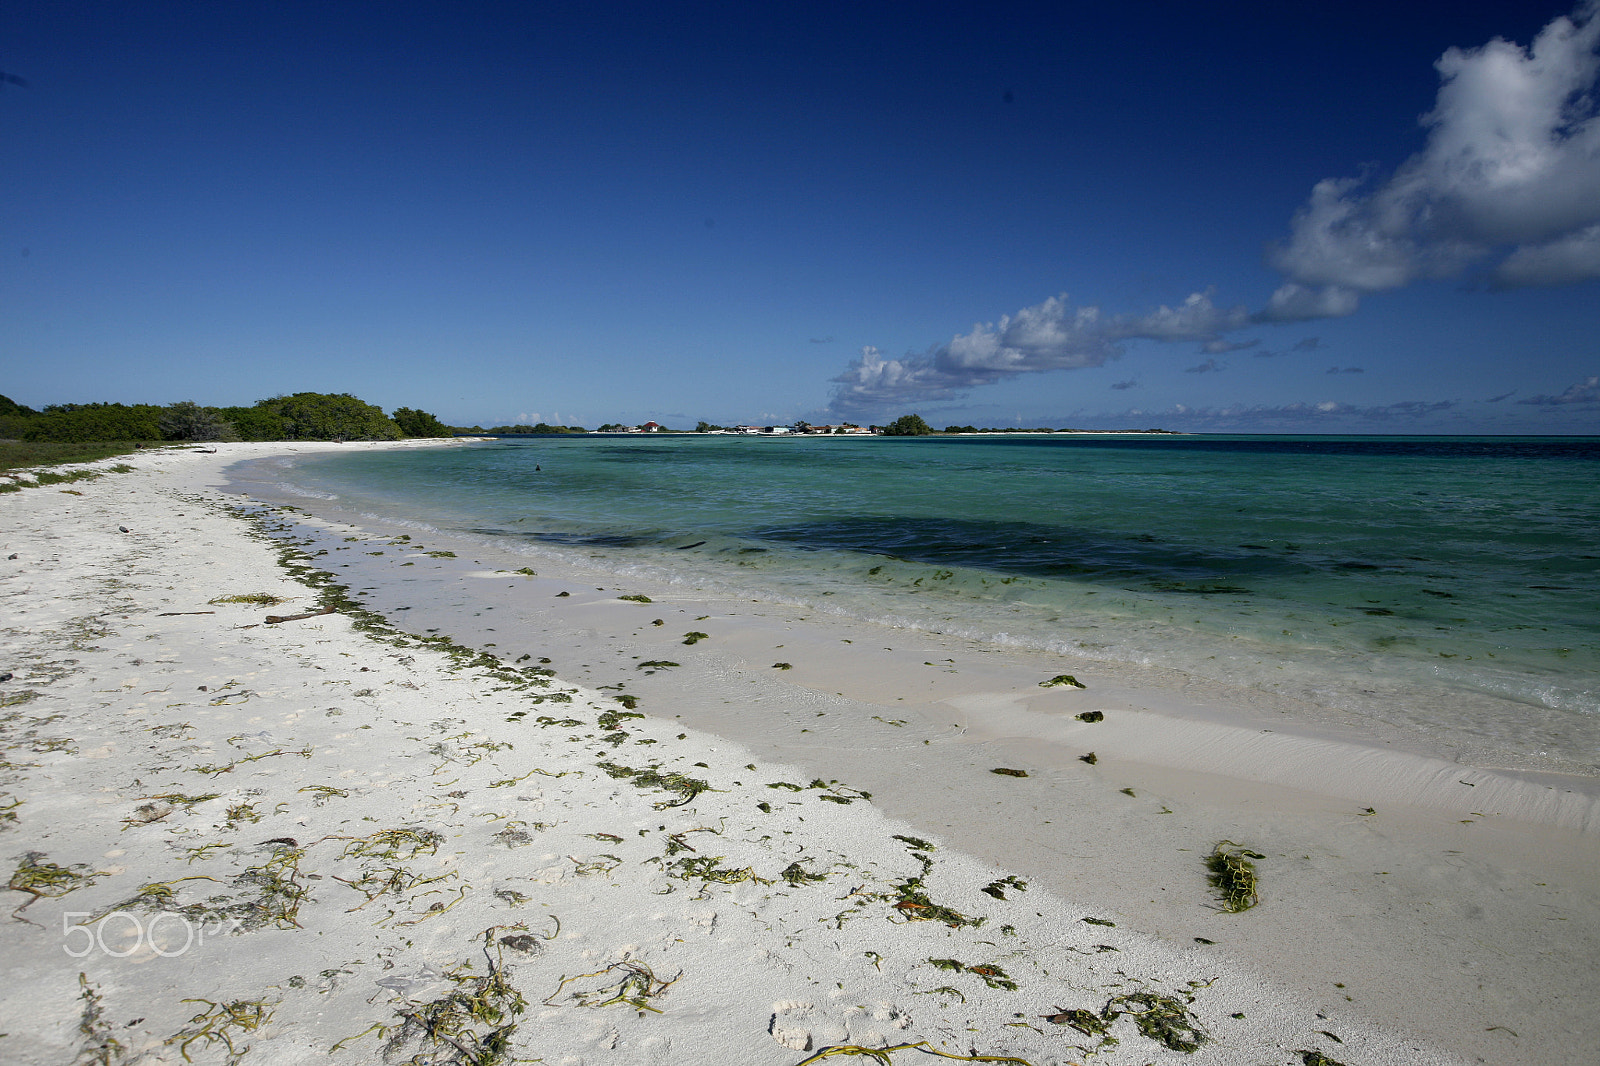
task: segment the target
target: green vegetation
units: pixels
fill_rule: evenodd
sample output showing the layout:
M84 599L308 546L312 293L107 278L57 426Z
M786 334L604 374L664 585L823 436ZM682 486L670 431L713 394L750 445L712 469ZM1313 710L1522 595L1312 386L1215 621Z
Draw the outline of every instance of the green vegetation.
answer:
M419 438L440 438L454 436L454 430L440 422L434 415L425 411L402 407L396 409L390 416L406 437Z
M7 440L0 442L0 470L13 470L27 467L88 462L119 455L129 454L137 450L138 442L133 441L57 442L26 442ZM0 435L5 435L4 418L0 416ZM132 468L126 468L117 472L125 472Z
M883 436L916 436L931 435L933 431L919 414L908 414L900 417L883 429Z
M580 434L588 432L583 426L551 425L543 422L539 422L533 425L520 424L495 426L483 432L499 435L534 434Z
M392 417L352 395L302 392L262 400L252 406L210 407L188 400L167 404L75 403L53 404L38 412L0 395L0 439L55 444L100 444L98 448L34 458L0 457L6 467L46 461L83 461L131 451L135 443L164 441L389 440L404 437L446 437L455 432L428 412L402 407Z

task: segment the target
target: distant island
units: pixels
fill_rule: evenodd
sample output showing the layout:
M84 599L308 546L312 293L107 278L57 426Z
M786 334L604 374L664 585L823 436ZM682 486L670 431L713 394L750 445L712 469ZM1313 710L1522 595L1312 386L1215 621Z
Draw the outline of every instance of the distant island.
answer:
M51 404L38 411L0 395L0 441L61 445L117 442L132 447L161 442L269 441L364 441L465 436L577 435L590 433L584 426L545 423L459 426L446 425L432 413L405 406L387 413L349 393L300 392L264 399L251 406L204 406L189 400L163 405L96 402ZM612 434L690 434L774 436L928 436L982 434L1061 434L1096 432L1067 428L982 427L953 425L935 431L919 414L906 414L885 425L815 424L802 420L786 425L719 425L700 420L693 430L675 430L652 420L638 425L606 422L593 432ZM1165 435L1173 430L1146 429L1118 431Z

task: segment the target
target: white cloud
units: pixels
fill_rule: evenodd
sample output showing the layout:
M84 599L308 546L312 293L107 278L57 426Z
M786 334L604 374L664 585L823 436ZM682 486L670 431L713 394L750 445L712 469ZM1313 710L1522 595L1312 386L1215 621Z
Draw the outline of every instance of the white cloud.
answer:
M1502 288L1557 285L1600 276L1600 225L1595 225L1543 244L1522 246L1515 250L1496 269L1493 280L1496 286Z
M1427 145L1374 190L1365 179L1325 179L1314 186L1310 199L1293 218L1290 241L1271 250L1271 264L1290 279L1258 317L1264 321L1292 321L1353 313L1361 294L1397 288L1419 279L1453 276L1473 264L1502 256L1490 275L1497 286L1561 284L1600 276L1600 121L1593 92L1600 69L1600 0L1583 0L1572 14L1551 20L1528 48L1497 38L1477 49L1450 48L1435 64L1442 79L1434 109L1420 119L1429 130Z
M1309 287L1290 282L1279 287L1269 299L1268 305L1254 316L1255 321L1274 323L1289 323L1322 318L1347 316L1355 312L1359 305L1359 294L1351 289L1336 285Z
M1121 356L1124 342L1138 339L1211 342L1252 322L1244 307L1220 308L1214 305L1209 292L1198 292L1174 307L1163 305L1143 316L1105 316L1097 306L1073 306L1065 296L1053 297L992 323L980 324L921 355L909 354L897 359L885 359L877 348L869 346L841 373L832 379L837 386L830 409L841 414L870 414L889 407L952 398L972 388L1027 373L1101 366Z

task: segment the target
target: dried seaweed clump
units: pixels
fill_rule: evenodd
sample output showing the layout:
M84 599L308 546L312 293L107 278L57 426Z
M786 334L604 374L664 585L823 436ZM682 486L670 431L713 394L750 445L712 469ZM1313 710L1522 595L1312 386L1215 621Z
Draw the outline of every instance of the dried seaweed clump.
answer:
M167 1039L166 1044L177 1044L185 1061L192 1061L189 1052L190 1045L202 1040L207 1048L214 1043L221 1043L226 1046L233 1062L250 1050L248 1045L242 1048L236 1047L234 1041L236 1034L253 1032L272 1018L273 1006L261 1001L238 1000L227 1002L214 1002L199 997L181 1002L206 1004L207 1009L191 1018L189 1025Z
M1083 1035L1100 1039L1094 1050L1115 1046L1120 1042L1110 1031L1111 1023L1125 1014L1133 1020L1141 1035L1177 1052L1192 1054L1212 1038L1189 1011L1185 1002L1176 997L1147 991L1120 994L1109 999L1098 1013L1083 1009L1061 1010L1044 1018L1052 1023L1069 1025ZM1183 997L1192 1004L1193 995Z
M30 898L13 911L14 916L20 917L20 913L41 898L63 896L79 888L94 884L99 872L85 872L90 868L79 863L65 868L52 863L38 861L45 857L45 852L27 852L6 885L9 889L27 894Z
M1266 858L1261 853L1246 849L1232 841L1219 841L1205 861L1209 873L1208 882L1219 895L1223 909L1230 913L1239 913L1254 907L1259 901L1259 889L1256 869L1250 860Z
M569 992L565 998L585 1007L599 1008L621 1003L632 1007L642 1015L646 1011L662 1013L647 1001L662 994L681 977L681 971L668 981L658 978L647 964L634 960L627 960L611 965L600 971L569 977L563 976L556 990L543 1001L546 1005L558 1005L553 1002L571 983L596 978L602 979L598 985Z
M635 769L604 761L596 764L612 778L629 779L638 788L657 788L676 794L680 797L676 802L664 801L654 805L655 809L660 810L682 806L690 802L699 794L710 789L709 784L703 780L692 778L677 772L662 775L657 768Z

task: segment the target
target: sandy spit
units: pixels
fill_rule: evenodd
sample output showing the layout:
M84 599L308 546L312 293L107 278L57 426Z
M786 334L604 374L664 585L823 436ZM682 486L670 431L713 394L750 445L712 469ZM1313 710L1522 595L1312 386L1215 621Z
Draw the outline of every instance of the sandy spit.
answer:
M163 450L123 460L133 471L0 495L0 746L0 876L10 877L0 933L0 1059L8 1063L306 1061L802 1064L842 1044L881 1049L894 1062L954 1060L1044 1063L1428 1063L1545 1061L1490 1019L1473 1039L1506 1049L1497 1059L1431 1047L1406 1028L1380 1024L1335 983L1284 982L1112 899L1073 903L1057 863L1042 878L976 857L944 825L873 797L868 776L829 778L809 750L790 757L695 726L606 682L548 670L535 650L517 656L432 640L348 604L317 555L282 551L287 516L211 489L226 462L293 447L225 444L214 453ZM678 694L712 690L736 663L678 648L635 676L675 676ZM879 722L830 723L830 749L869 749ZM434 558L370 533L356 548L416 563ZM799 678L773 693L809 713L816 693ZM1115 819L1103 790L1063 817ZM1294 901L1278 899L1274 922L1294 926ZM975 758L996 765L1005 743L996 737ZM1416 1010L1426 1014L1432 990L1416 987ZM274 623L332 603L340 610Z

